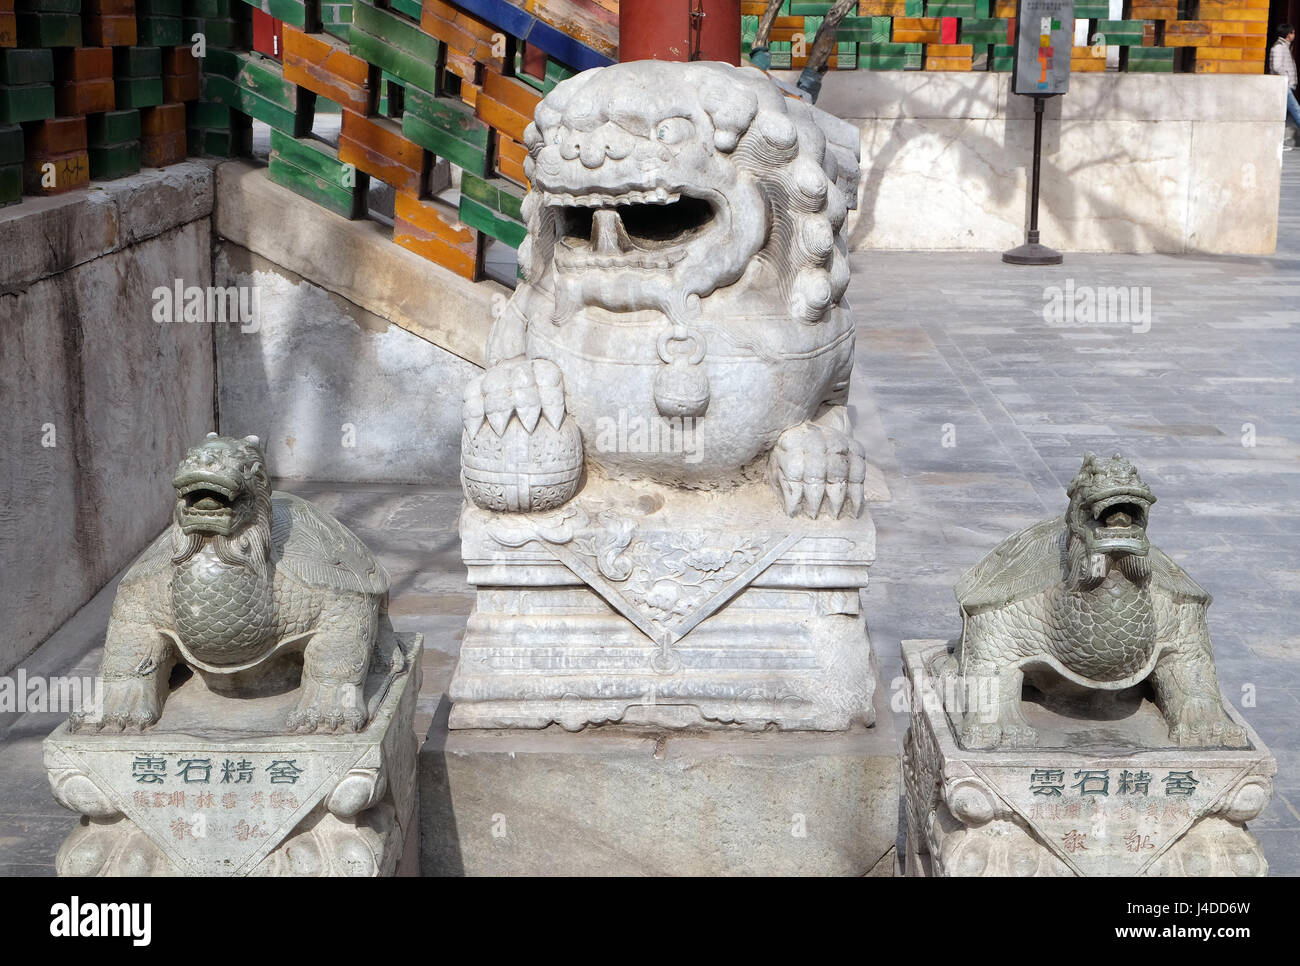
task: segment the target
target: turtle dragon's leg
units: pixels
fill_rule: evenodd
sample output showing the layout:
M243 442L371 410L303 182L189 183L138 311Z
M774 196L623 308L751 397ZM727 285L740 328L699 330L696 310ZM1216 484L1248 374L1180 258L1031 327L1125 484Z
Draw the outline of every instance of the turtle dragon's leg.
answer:
M1023 671L1012 628L1003 627L1006 610L969 615L964 632L960 657L962 699L961 734L963 746L972 750L1004 746L1033 746L1037 744L1037 734L1022 715Z
M368 718L364 695L364 685L378 625L379 600L355 594L338 597L330 602L322 615L305 650L301 694L297 707L289 716L288 728L295 733L310 733L318 731L360 731L366 726Z
M1166 649L1151 675L1155 698L1166 719L1171 740L1180 746L1199 747L1243 747L1247 742L1244 730L1233 722L1225 713L1214 661L1204 605L1196 602L1169 603L1159 616L1161 635Z
M72 720L73 730L91 727L102 730L141 729L155 723L159 718L166 697L170 673L175 660L174 646L152 621L143 593L122 590L116 599L108 628L102 665L102 680L99 707L85 710Z

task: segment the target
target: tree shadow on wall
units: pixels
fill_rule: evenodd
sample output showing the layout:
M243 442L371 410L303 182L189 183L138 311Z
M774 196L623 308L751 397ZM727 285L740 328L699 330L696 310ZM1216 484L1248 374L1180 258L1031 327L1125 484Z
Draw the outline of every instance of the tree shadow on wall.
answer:
M958 152L955 162L935 166L940 173L921 176L944 179L943 171L955 169L960 185L978 185L989 209L1003 211L1014 208L1017 196L1023 199L1023 228L1028 226L1029 204L1028 184L1033 142L1033 110L1030 98L1009 93L1009 75L998 75L996 94L982 83L965 86L939 106L916 109L915 84L902 86L884 72L872 76L871 82L896 87L896 95L871 98L878 103L899 105L899 116L848 120L862 124L862 173L857 217L849 233L850 250L880 247L868 241L886 218L882 204L887 175L919 150L938 144L937 156ZM1044 239L1047 243L1072 251L1068 227L1085 219L1104 236L1106 250L1180 253L1187 249L1183 238L1154 225L1134 222L1134 214L1150 207L1150 199L1121 191L1103 192L1089 186L1093 169L1109 172L1104 177L1114 180L1116 169L1160 163L1138 159L1122 140L1098 156L1082 160L1062 157L1061 98L1052 98L1045 107L1041 171L1040 224L1049 219L1067 227L1066 237ZM1189 185L1174 198L1156 199L1159 204L1176 204L1185 210ZM999 170L1008 172L1019 168L1025 172L1023 180ZM936 79L932 86L950 87L952 81ZM1134 179L1134 191L1141 189L1140 171ZM961 194L970 196L971 187L961 187ZM1098 129L1097 138L1104 138L1108 132ZM1163 177L1154 171L1146 179ZM1071 126L1086 122L1066 121Z

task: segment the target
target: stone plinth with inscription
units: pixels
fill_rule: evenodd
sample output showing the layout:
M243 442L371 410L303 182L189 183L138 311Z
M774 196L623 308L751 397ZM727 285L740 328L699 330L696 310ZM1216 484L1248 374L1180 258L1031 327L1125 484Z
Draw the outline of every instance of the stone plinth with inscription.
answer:
M1170 737L1165 717L1141 686L1066 697L1027 690L1018 712L1037 735L1037 746L968 751L958 743L962 728L985 703L975 689L958 690L942 672L950 651L945 641L904 641L903 654L911 701L911 723L905 739L903 769L907 814L906 874L922 876L1216 876L1265 875L1268 867L1259 845L1246 826L1269 802L1277 763L1254 731L1225 700L1222 713L1245 735L1244 748L1182 747Z
M56 862L59 875L310 876L394 874L414 822L416 743L411 724L420 683L420 636L380 628L379 643L362 690L368 724L359 733L291 734L286 725L298 702L300 687L262 696L233 698L209 690L200 674L175 683L158 723L144 732L70 733L66 723L45 740L45 764L55 799L84 818L61 846Z

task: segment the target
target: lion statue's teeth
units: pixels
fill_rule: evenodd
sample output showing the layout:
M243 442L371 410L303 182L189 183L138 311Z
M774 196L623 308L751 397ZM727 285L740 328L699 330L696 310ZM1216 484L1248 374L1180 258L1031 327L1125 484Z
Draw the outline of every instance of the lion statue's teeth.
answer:
M719 63L641 61L588 71L560 83L539 104L524 137L531 190L521 207L529 232L518 253L522 280L489 341L489 363L502 365L520 358L549 361L579 393L565 400L576 436L532 441L543 506L563 503L576 491L578 463L587 459L614 476L706 487L739 485L768 467L782 505L808 515L860 507L865 453L839 417L853 360L854 322L842 302L850 279L844 219L856 202L859 139L850 125L786 95L763 72ZM702 443L688 464L679 453L625 452L581 445L622 414L638 420L691 419ZM466 405L467 490L485 506L512 506L514 498L478 476L513 444L497 433L482 436L491 401ZM807 477L828 448L832 455L830 488ZM497 420L507 427L513 410L503 404ZM514 375L529 380L533 370L515 366Z

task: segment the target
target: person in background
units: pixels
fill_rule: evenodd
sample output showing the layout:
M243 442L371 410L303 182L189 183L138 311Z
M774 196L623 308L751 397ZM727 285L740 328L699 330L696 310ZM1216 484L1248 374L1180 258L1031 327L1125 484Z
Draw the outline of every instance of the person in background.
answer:
M1287 99L1287 115L1293 124L1300 129L1300 106L1296 94L1298 80L1296 64L1290 49L1295 37L1295 27L1286 23L1279 25L1275 42L1270 52L1268 68L1270 73L1286 76L1288 86ZM1284 137L1283 150L1292 150L1292 144Z

